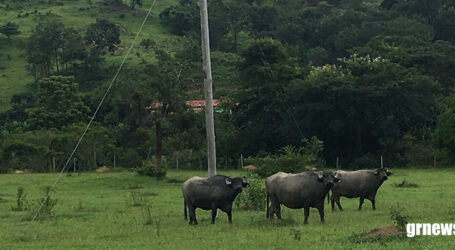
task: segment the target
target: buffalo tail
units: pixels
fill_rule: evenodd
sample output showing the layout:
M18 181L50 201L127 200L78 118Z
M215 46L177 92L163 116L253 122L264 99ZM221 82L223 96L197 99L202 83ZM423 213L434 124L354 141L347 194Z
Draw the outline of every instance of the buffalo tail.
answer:
M270 214L269 216L269 197L267 193L266 195L267 199L266 206L266 218L269 218Z

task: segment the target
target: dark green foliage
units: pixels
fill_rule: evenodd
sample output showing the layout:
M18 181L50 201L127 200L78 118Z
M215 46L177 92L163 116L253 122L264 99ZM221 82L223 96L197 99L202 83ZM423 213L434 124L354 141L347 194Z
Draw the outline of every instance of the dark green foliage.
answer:
M450 102L448 107L445 112L441 113L437 118L437 124L435 130L434 136L436 145L442 148L449 150L452 154L455 153L455 96L449 97Z
M180 5L167 7L159 15L161 23L170 30L171 33L177 35L184 35L193 33L198 34L200 28L199 23L199 10L196 2L192 1L180 1Z
M299 93L296 97L296 118L301 125L304 133L316 135L325 143L326 157L333 161L338 156L343 155L347 162L353 163L356 159L370 155L377 159L382 154L393 158L393 154L405 149L396 147L404 135L410 132L416 132L433 122L436 96L440 88L439 84L429 77L418 73L413 69L407 69L400 65L381 58L359 57L355 56L340 61L341 66L332 66L328 65L313 69L305 80L301 82L296 82L294 93ZM360 167L360 162L352 166ZM397 163L394 158L390 164ZM346 148L342 145L351 145Z
M161 165L160 169L158 170L156 169L154 161L148 160L150 161L145 161L142 163L142 167L136 169L136 171L138 174L147 176L154 177L159 180L165 178L166 174L166 169L165 164Z
M236 108L234 116L236 124L240 130L238 135L241 140L238 144L245 154L254 154L262 149L269 152L273 152L289 143L288 139L289 131L286 131L284 123L288 122L287 112L290 108L289 97L287 90L293 78L296 78L297 73L283 45L278 41L271 39L260 39L252 42L246 51L241 54L246 59L240 66L240 75L242 84L240 87L236 97L239 103ZM292 137L298 141L299 135L292 135Z
M10 37L14 35L20 34L20 32L18 28L19 26L13 22L9 22L0 27L0 33L5 34L3 35L7 36L8 40L10 40Z
M109 20L101 19L96 21L96 23L89 25L86 30L85 39L88 45L95 48L100 52L107 48L110 52L114 51L117 45L120 44L120 30L118 26L113 23L108 21Z
M304 171L306 166L314 166L317 162L317 154L323 149L321 148L316 152L311 149L302 147L300 148L296 148L292 146L285 146L280 150L278 154L272 155L268 155L264 157L251 158L247 158L245 161L256 166L255 173L262 177L267 177L281 171L288 173L296 173ZM312 140L317 140L316 138L312 138Z
M26 57L29 71L35 76L35 80L49 76L55 71L56 74L61 74L68 70L72 67L76 67L83 60L87 59L87 51L86 46L83 42L81 37L77 31L73 28L66 28L61 21L51 19L50 21L46 21L38 24L33 32L27 40L25 48L27 53Z
M75 122L86 121L88 117L88 107L83 103L81 95L78 90L78 84L74 82L74 77L69 77L51 76L51 77L40 80L40 88L38 100L36 107L28 109L27 112L28 117L27 121L32 129L51 128L61 128L61 127Z

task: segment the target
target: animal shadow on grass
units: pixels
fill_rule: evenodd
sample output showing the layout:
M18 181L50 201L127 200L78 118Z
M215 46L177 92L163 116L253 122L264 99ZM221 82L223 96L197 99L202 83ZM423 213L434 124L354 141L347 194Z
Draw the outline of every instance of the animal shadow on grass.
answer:
M137 184L128 184L128 186L124 186L125 189L135 190L136 189L141 189L145 188L141 185Z
M419 185L418 184L407 181L406 178L404 178L401 183L394 183L395 187L402 188L417 188Z

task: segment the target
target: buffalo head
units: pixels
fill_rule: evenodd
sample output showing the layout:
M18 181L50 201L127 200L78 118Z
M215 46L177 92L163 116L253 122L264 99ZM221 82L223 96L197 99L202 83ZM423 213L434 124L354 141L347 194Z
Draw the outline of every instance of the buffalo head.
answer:
M375 170L375 175L379 177L380 179L384 181L388 179L388 175L389 176L394 174L391 172L386 168L379 168Z
M336 177L334 172L326 172L320 171L317 173L318 181L324 183L324 185L331 188L335 183L339 182L339 179Z
M242 188L245 187L249 186L249 182L248 184L247 179L245 176L242 178L238 177L234 178L226 177L225 181L228 186L233 189L234 189L235 192L240 193L242 192Z

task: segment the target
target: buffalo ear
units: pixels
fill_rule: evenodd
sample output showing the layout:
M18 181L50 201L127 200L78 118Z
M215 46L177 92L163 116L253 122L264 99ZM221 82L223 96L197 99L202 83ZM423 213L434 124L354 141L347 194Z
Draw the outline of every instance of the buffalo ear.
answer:
M379 171L377 170L375 170L374 174L377 175L379 174Z
M320 181L320 183L323 179L323 173L324 172L320 171L318 173L318 181Z
M232 184L232 180L231 182L230 178L226 178L225 181L227 185L231 186Z
M250 185L247 181L247 177L245 176L243 176L242 181L242 186L245 187L251 186Z

